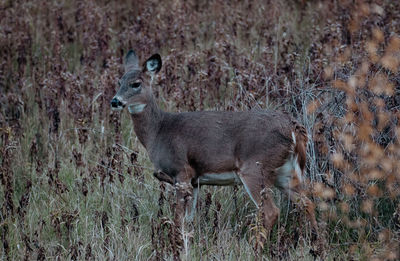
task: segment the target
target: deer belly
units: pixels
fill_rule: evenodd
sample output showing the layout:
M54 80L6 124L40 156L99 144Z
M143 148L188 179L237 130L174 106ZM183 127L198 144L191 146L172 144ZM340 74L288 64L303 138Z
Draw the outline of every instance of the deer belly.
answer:
M197 183L200 185L217 185L222 186L237 185L242 184L241 180L240 179L235 172L225 172L223 173L206 173L202 175L198 178Z

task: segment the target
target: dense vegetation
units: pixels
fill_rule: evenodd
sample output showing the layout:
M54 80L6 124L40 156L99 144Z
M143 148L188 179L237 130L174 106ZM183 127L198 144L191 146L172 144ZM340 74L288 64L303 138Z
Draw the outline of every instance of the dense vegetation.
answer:
M193 259L198 260L308 259L351 260L360 259L395 260L400 258L400 182L400 1L385 0L281 1L277 0L263 1L147 0L128 1L82 0L68 1L24 0L2 0L0 4L0 205L0 260L60 259L99 260ZM111 112L109 103L118 88L117 81L123 72L122 59L129 48L134 48L143 60L158 51L163 57L163 67L154 82L154 90L161 107L169 111L218 110L246 110L255 106L286 110L305 125L309 133L306 192L316 205L321 239L314 241L305 214L275 190L275 199L281 209L280 219L264 245L265 232L258 224L255 208L241 187L204 187L200 194L199 211L193 223L185 226L183 245L179 246L172 220L174 192L170 185L160 183L152 177L152 166L144 149L136 139L128 112Z

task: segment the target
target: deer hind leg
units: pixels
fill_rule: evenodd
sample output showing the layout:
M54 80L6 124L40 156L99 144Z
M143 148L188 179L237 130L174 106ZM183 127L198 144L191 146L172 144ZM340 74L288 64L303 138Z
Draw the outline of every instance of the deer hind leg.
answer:
M298 161L298 156L290 154L286 162L280 167L274 170L277 178L274 185L278 188L283 192L288 195L289 199L298 206L305 211L313 229L313 233L318 236L318 228L315 216L315 206L312 201L303 194L300 191L302 179L302 171Z
M262 175L260 167L256 165L257 166L250 166L240 169L238 175L243 184L246 191L259 210L263 217L263 224L266 229L269 230L272 228L278 218L279 214L279 210L274 203L273 199L268 190L268 184L265 184L264 179Z

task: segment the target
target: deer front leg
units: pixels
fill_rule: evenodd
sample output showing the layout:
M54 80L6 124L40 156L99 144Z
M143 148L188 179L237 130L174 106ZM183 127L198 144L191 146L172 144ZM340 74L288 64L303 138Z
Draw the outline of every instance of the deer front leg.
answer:
M159 181L168 183L172 185L174 185L175 182L173 178L167 174L163 172L160 170L157 171L153 173L154 177L156 177Z
M179 172L175 179L176 181L175 185L176 197L176 202L174 210L175 210L174 216L174 220L175 228L178 229L175 239L178 246L181 247L183 242L184 228L184 220L187 204L193 192L193 187L191 181L195 174L194 170L190 166L186 166L183 171Z
M188 210L186 214L187 218L188 221L191 222L194 220L194 216L196 212L197 200L198 200L199 186L198 188L197 186L193 188L192 205L191 210L190 208L190 213L188 213Z
M193 194L193 188L190 182L178 182L175 184L176 196L176 200L175 213L176 225L181 224L183 224L184 219L186 215L188 207L188 203Z

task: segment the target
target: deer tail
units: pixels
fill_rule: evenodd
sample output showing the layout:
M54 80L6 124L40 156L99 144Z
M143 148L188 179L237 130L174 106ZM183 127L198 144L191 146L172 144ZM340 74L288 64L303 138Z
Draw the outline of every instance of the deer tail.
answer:
M306 163L306 152L308 137L305 127L296 122L294 124L294 129L292 133L293 140L294 144L294 152L297 157L297 161L301 171L301 176L304 172L304 171Z
M292 138L293 139L290 153L284 164L276 169L277 177L275 184L277 187L286 191L291 188L294 188L301 184L303 180L303 175L306 163L306 149L308 138L306 130L304 127L295 121L293 121Z

